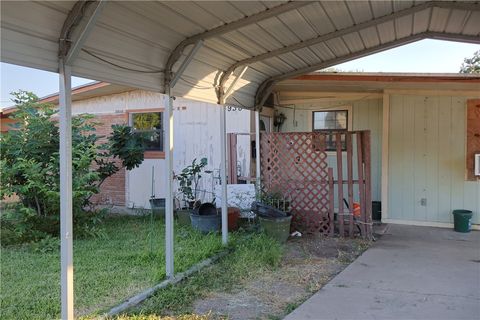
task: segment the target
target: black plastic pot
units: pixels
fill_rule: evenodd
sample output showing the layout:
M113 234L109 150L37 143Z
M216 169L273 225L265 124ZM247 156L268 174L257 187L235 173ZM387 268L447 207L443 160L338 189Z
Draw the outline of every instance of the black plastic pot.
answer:
M277 218L284 217L288 216L288 213L284 211L278 209L272 206L259 202L253 202L251 206L251 210L256 214L261 217L268 218Z

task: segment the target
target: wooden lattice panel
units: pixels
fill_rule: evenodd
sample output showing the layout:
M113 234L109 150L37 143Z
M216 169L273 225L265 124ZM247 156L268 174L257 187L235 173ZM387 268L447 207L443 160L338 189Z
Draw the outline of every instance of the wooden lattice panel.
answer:
M329 234L334 223L329 219L329 191L327 155L325 151L325 135L321 133L307 132L301 133L262 133L261 141L262 186L267 191L279 192L291 199L292 215L292 229L310 233L317 232Z

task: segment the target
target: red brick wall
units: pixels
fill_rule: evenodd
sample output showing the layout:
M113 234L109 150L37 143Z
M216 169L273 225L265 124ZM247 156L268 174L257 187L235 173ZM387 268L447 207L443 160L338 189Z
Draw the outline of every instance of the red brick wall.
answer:
M95 204L103 204L121 206L125 206L126 201L125 196L126 191L125 186L126 172L123 168L118 172L104 181L100 188L100 193L92 197L91 201ZM104 137L100 139L100 143L104 143L111 132L111 126L114 124L126 124L128 121L128 114L107 114L105 115L95 115L94 121L101 123L96 126L96 134ZM117 160L117 166L121 168L121 162Z

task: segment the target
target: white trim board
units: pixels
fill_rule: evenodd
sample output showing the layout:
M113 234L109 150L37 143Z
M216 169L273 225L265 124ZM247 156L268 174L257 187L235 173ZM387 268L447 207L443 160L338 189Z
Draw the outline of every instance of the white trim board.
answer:
M451 223L436 222L424 221L407 220L389 219L383 219L382 217L382 223L397 224L405 225L420 226L434 227L447 228L453 229L455 224ZM472 224L471 229L474 230L480 230L480 224Z
M382 151L381 155L382 159L381 176L381 192L382 214L384 218L388 218L388 203L389 195L388 193L389 181L388 177L389 173L389 129L390 107L390 95L384 92L382 102L383 103L382 110Z

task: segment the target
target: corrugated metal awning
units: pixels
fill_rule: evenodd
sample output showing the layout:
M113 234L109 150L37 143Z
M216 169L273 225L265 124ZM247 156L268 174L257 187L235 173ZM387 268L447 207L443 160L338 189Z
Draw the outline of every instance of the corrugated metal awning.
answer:
M243 66L249 66L226 101L230 104L253 106L260 103L275 82L425 38L431 38L480 43L480 6L479 2L417 1L344 1L276 2L245 1L231 2L198 1L194 2L172 1L108 1L73 65L73 75L151 90L163 92L165 79L170 79L169 65L174 74L197 40L204 42L172 91L173 95L217 103L221 94L227 90L236 75L243 71ZM57 72L61 30L73 16L81 20L88 17L88 10L95 2L81 2L75 16L75 2L61 1L24 2L1 1L1 61Z

